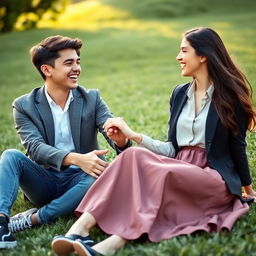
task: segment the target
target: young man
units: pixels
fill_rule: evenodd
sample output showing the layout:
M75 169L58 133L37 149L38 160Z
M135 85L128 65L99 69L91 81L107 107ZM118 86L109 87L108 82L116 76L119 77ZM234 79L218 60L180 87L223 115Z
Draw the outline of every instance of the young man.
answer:
M81 40L58 36L53 36L45 39L30 50L33 63L40 73L44 80L44 86L35 89L31 92L16 99L13 104L14 118L17 131L26 150L27 156L17 150L11 149L3 152L0 162L0 248L11 248L17 244L11 232L18 232L37 224L48 223L57 218L71 213L75 209L86 192L92 184L108 165L103 156L108 150L98 150L97 134L99 130L105 137L110 145L119 153L131 144L122 134L117 133L109 139L104 132L103 125L106 120L112 116L107 106L100 96L98 90L88 90L78 85L78 78L81 71L79 54L82 44ZM16 215L9 220L10 209L17 196L19 185L30 202L44 206L39 209L34 208Z

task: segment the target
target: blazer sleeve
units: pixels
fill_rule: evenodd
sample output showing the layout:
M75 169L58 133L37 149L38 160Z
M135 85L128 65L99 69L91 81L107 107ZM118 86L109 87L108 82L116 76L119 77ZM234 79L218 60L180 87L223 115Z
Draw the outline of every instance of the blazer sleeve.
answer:
M64 158L69 152L64 150L57 149L54 147L46 143L46 142L31 116L27 113L29 112L23 108L22 103L22 98L13 102L13 115L16 129L20 137L22 143L30 159L36 162L37 164L42 165L46 168L51 167L61 171L61 165ZM30 111L34 111L32 108Z
M246 148L247 144L245 139L246 137L246 133L248 126L248 120L247 116L243 110L241 106L236 106L235 117L236 117L236 121L238 125L238 131L236 135L231 136L231 147L232 157L236 167L236 169L240 177L242 185L244 186L249 185L252 183L252 179L251 179L249 167L248 160L246 152Z
M129 140L126 146L122 148L120 148L110 139L108 137L106 133L103 128L103 126L107 119L113 117L113 115L110 111L107 105L103 99L101 97L99 91L97 91L96 108L96 123L97 127L102 134L105 138L110 146L115 150L117 154L121 153L124 150L132 145L131 141Z

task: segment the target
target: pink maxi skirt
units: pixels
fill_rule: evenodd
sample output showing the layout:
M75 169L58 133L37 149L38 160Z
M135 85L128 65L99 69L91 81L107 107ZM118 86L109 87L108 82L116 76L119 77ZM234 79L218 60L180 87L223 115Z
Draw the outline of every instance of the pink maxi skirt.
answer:
M243 203L235 196L230 194L224 181L218 172L208 166L204 149L196 147L185 147L180 151L175 159L162 156L153 153L146 149L138 147L132 147L127 149L117 157L97 180L84 197L76 210L77 217L86 211L94 216L100 228L106 233L118 235L123 238L131 240L139 238L144 233L148 234L149 240L155 242L161 240L192 233L199 230L203 230L207 232L217 232L223 229L230 230L236 220L247 212L249 208L247 203Z

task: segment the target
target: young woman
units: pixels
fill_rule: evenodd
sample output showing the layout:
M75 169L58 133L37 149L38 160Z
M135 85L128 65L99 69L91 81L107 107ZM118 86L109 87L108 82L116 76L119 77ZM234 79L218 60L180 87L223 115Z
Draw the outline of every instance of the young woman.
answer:
M117 132L138 143L139 147L129 148L119 155L100 177L87 193L76 210L79 219L71 228L65 236L56 236L52 242L52 249L58 254L68 254L75 250L78 255L87 255L108 254L122 247L130 240L139 238L142 234L146 233L150 241L154 242L180 235L189 234L198 230L209 232L225 229L230 230L237 219L248 211L248 204L241 194L241 188L244 187L245 196L253 199L256 195L252 187L246 152L246 145L245 138L247 130L252 130L256 124L256 114L252 106L252 95L251 88L246 78L240 70L235 66L218 34L210 28L196 28L185 32L177 59L181 65L182 76L192 76L193 82L176 86L170 100L170 115L168 137L168 142L161 142L133 131L121 118L110 118L105 124L105 129L111 139ZM97 224L105 232L113 235L105 240L93 246L88 235L91 228Z

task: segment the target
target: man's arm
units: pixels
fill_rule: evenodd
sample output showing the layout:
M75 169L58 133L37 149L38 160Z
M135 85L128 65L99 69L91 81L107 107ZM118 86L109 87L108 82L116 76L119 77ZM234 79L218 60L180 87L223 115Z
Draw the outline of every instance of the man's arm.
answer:
M86 154L75 153L63 150L58 149L51 145L47 144L40 131L38 127L38 122L42 122L38 119L37 121L33 120L33 115L34 113L34 118L38 118L35 114L35 112L31 115L22 107L22 103L15 101L13 104L13 113L17 131L20 136L22 144L25 148L30 159L41 165L42 165L46 168L54 168L60 171L64 167L71 165L77 165L84 171L93 177L96 178L103 172L108 165L108 163L100 159L98 156L99 155L107 154L108 150L95 150L90 152ZM41 127L43 130L43 125L44 124L40 123Z
M116 150L117 154L121 153L124 150L132 145L131 141L126 138L122 133L118 133L110 139L104 129L103 126L107 119L113 117L113 116L104 100L101 98L99 92L97 92L96 112L96 124L99 130L103 135L108 142L110 146Z
M28 114L26 110L23 109L21 102L14 101L13 106L13 114L16 128L21 140L21 142L25 148L28 155L29 155L30 159L36 162L41 165L43 165L46 167L51 167L60 170L62 165L63 158L70 152L63 150L57 149L51 145L47 144L41 133L35 123L32 116ZM31 110L34 111L36 110Z

